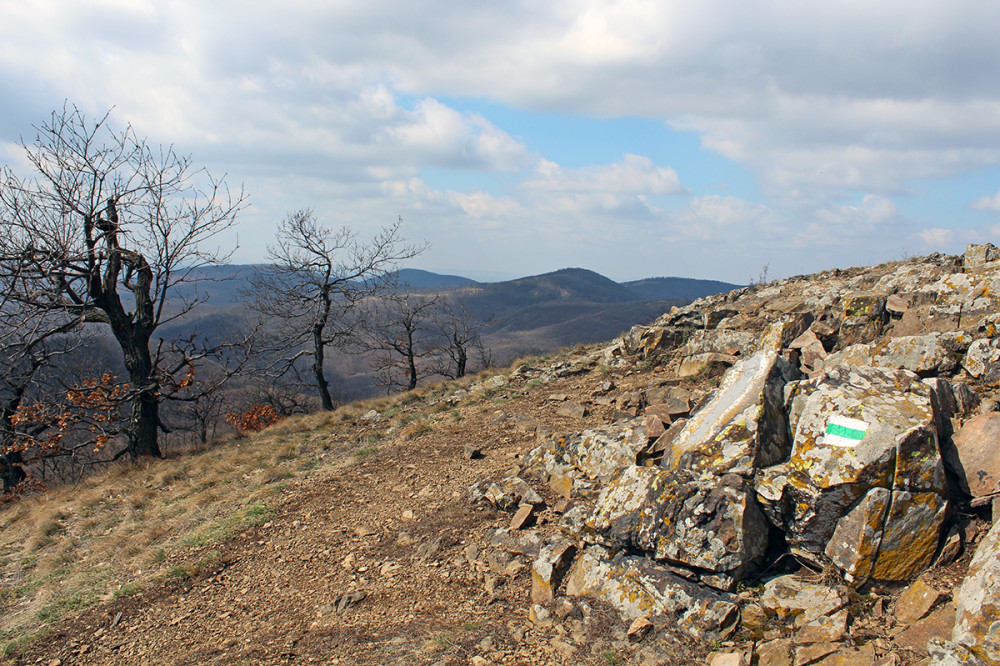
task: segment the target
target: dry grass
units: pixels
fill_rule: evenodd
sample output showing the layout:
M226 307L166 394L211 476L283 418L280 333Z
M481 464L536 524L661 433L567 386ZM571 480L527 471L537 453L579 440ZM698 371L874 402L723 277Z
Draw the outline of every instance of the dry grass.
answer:
M141 593L144 588L172 578L190 577L212 560L212 546L249 525L264 523L278 509L287 480L317 473L328 473L341 465L378 452L389 440L404 441L431 431L438 420L454 421L452 406L441 399L459 388L501 372L494 371L462 380L431 385L416 392L361 401L327 412L286 419L258 434L242 438L230 437L205 450L168 459L112 467L73 486L54 489L0 507L0 644L5 654L28 638L42 636L52 624L75 611L104 600ZM373 409L381 415L377 420L360 419Z
M189 576L205 563L205 549L246 526L265 522L276 507L284 481L328 470L354 458L352 453L364 446L354 433L356 418L372 407L353 405L332 412L290 418L255 436L226 441L211 449L182 457L118 466L84 480L75 486L55 489L0 507L0 643L7 650L68 614L102 600L139 593L145 587L170 578ZM377 406L385 410L385 398Z

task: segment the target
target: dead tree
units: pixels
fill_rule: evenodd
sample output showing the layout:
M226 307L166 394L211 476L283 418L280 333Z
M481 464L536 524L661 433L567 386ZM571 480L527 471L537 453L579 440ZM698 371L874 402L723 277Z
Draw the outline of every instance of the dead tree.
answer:
M439 352L440 344L433 327L434 314L441 304L437 296L414 293L403 293L372 300L362 322L360 341L366 351L373 354L373 363L380 382L388 390L413 390L424 373L434 374L429 364Z
M324 367L328 347L343 347L352 340L360 320L356 311L358 304L383 292L391 281L397 264L420 253L423 248L405 244L399 236L401 218L366 242L359 241L356 232L346 227L334 230L318 224L312 211L307 209L291 213L279 226L275 245L268 247L269 264L262 267L251 277L251 289L246 293L248 306L266 318L274 349L292 352L276 356L267 369L279 375L295 371L299 359L311 358L310 370L323 410L333 410L334 404Z
M483 343L481 330L489 321L477 321L462 301L444 301L432 316L435 333L440 339L437 361L433 364L433 372L446 378L457 379L465 376L468 372L470 360L478 360L481 369L491 365L491 352Z
M159 457L158 429L162 426L159 413L162 387L170 383L166 361L151 346L156 328L189 312L198 302L198 296L183 302L179 308L164 309L172 289L181 283L194 281L199 268L224 262L229 256L204 245L233 224L246 198L242 190L234 193L205 171L192 168L191 160L169 147L152 147L129 126L119 131L110 126L108 114L94 122L76 108L67 106L38 128L34 143L21 142L33 175L23 179L11 167L0 169L0 275L12 284L10 298L37 311L60 312L109 327L121 352L130 387L129 412L122 455Z

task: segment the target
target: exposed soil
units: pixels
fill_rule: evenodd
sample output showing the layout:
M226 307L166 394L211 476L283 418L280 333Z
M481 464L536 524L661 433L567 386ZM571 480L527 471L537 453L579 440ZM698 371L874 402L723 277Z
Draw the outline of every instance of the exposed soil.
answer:
M642 641L630 642L619 614L600 602L575 600L580 612L541 629L529 621L531 560L489 547L490 533L509 524L512 515L470 503L463 491L478 478L506 476L536 441L535 425L564 434L615 420L615 407L595 405L591 399L602 383L615 380L618 394L646 386L661 368L643 370L593 371L540 384L520 377L482 399L465 398L448 407L452 414L427 432L397 436L370 454L358 456L335 470L288 482L269 521L225 541L186 553L187 560L206 563L194 577L170 581L84 611L10 657L15 664L256 664L299 663L350 664L705 664L709 652L744 647L761 636L740 635L726 644L703 645L673 630L665 618ZM898 654L900 664L919 663L920 652L895 643L890 610L896 590L879 590L882 602L869 594L856 604L855 635L858 644L878 640L879 654ZM956 587L970 558L968 551L958 562L931 573L942 586ZM553 393L587 405L591 413L582 419L559 416ZM481 446L484 457L468 461L462 453L468 443ZM552 529L556 517L546 511L537 521Z

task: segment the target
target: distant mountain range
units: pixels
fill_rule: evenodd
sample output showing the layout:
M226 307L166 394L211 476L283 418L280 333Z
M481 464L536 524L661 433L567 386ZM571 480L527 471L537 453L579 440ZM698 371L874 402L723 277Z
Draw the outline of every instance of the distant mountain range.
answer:
M480 282L461 276L440 274L424 270L404 268L397 272L397 282L402 288L418 292L459 290L478 300L484 299L499 310L503 310L549 302L621 303L664 300L688 302L704 296L731 291L743 286L719 281L676 277L653 277L640 280L618 283L596 272L580 268L565 268L553 272L501 282ZM248 279L257 266L236 264L198 269L193 275L197 282L180 284L172 293L172 297L189 299L196 295L206 297L213 306L225 306L237 303L241 291L248 287Z
M697 298L736 289L739 285L716 281L674 277L658 277L619 283L593 271L579 268L566 268L549 273L500 282L486 283L455 275L444 275L417 269L400 269L397 278L402 289L424 293L436 293L461 302L474 319L486 324L481 328L485 344L492 349L494 363L506 364L521 356L548 353L563 347L609 340L637 324L648 323L673 306L685 304ZM194 331L211 336L230 328L243 317L246 307L239 302L240 293L247 288L250 275L258 267L247 265L229 265L198 270L196 283L180 285L174 292L174 298L208 297L208 301L184 318L159 331L164 337L180 336Z
M623 302L630 301L686 299L693 300L704 296L731 291L743 286L719 281L677 277L655 277L621 283L617 283L593 271L579 268L566 268L549 273L502 282L484 283L460 276L439 274L417 269L402 269L398 271L399 282L416 290L431 290L481 286L505 292L565 295L575 293L588 294L591 300L603 302Z

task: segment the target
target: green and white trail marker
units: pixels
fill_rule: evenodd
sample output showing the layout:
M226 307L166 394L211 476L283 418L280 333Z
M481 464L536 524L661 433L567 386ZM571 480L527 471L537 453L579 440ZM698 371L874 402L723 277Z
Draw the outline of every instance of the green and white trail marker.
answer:
M828 421L823 442L830 445L845 447L854 447L863 439L869 427L868 423L860 420L834 414Z

